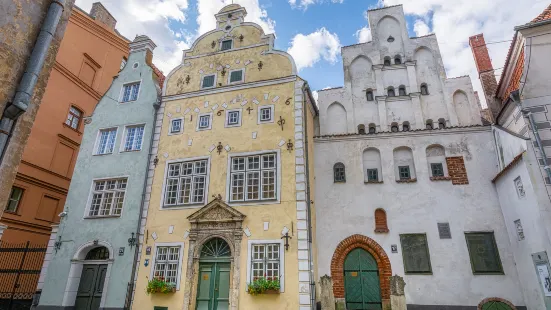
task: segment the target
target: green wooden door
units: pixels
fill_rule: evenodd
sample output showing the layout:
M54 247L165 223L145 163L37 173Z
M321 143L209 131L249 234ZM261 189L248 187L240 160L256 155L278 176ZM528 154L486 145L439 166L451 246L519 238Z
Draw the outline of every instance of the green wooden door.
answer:
M512 310L511 307L506 304L502 302L496 301L491 301L486 303L482 306L482 310Z
M225 263L213 262L211 263L200 263L199 270L198 293L197 291L196 308L198 310L229 310L230 265L230 263Z
M101 265L84 265L75 302L75 310L96 310L100 308L101 299L107 270L107 264L103 264Z
M358 248L351 251L347 256L344 264L345 286L345 291L346 305L348 310L382 310L382 306L378 268L377 263L371 254L360 248Z

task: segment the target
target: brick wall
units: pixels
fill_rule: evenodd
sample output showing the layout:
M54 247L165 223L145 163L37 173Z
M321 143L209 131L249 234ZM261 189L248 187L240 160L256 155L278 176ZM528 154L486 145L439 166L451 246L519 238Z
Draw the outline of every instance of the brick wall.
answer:
M387 224L387 217L386 212L382 209L378 209L376 210L375 211L375 232L378 233L385 233L389 232L389 230Z
M447 157L446 159L449 176L451 177L453 185L464 185L469 184L466 168L464 163L464 159L461 155L457 157Z
M116 20L109 12L100 2L95 2L97 3L93 3L92 8L90 14L94 19L104 24L110 29L114 30L116 26L117 21Z
M479 34L469 38L469 44L471 48L483 90L486 101L492 116L495 118L500 111L501 105L495 99L495 95L497 88L497 82L492 64L483 34Z
M522 78L524 66L524 47L522 47L518 58L509 84L506 89L506 91L503 98L501 98L503 103L505 103L508 99L510 94L514 91L519 89L521 80Z

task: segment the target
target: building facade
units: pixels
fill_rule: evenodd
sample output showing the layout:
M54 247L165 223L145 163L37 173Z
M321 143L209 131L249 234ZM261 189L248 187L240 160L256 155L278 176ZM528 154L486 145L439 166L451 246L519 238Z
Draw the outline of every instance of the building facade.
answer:
M435 35L413 38L408 36L402 5L367 11L373 41L342 48L345 87L319 91L319 134L314 140L315 159L317 277L329 275L333 282L332 292L337 302L348 309L387 309L396 294L407 302L407 309L480 309L494 304L514 309L525 309L526 302L519 288L519 278L498 197L491 181L497 173L492 127L482 125L480 112L469 77L447 78ZM397 275L405 281L404 291L390 286L391 275Z
M101 97L111 85L112 79L121 69L121 62L127 58L129 41L116 32L114 19L100 3L95 3L89 15L77 7L73 10L41 103L23 154L13 186L0 221L7 226L2 237L3 242L16 243L30 241L34 244L46 245L50 237L51 225L59 222L58 214L62 212L82 138L84 127L83 118L91 114Z
M297 76L296 65L289 54L274 49L274 34L265 34L259 25L243 21L247 13L244 7L233 4L225 7L216 15L217 27L198 38L189 50L184 51L182 63L169 74L163 88L162 105L157 114L158 125L154 141L155 165L151 167L147 181L146 209L142 222L147 222L140 233L140 251L133 303L133 309L311 309L313 302L311 285L312 267L310 224L312 162L310 158L313 146L312 141L316 108L307 84ZM269 282L271 295L259 288L259 281ZM159 287L169 290L168 294L157 293Z
M160 83L163 77L151 62L155 45L147 36L138 36L130 45L130 54L127 63L117 76L90 116L85 119L83 138L59 229L50 241L38 289L42 291L38 309L123 309L129 300L137 243L137 235L145 191L145 181L150 160L150 152L154 130L155 111L160 101Z

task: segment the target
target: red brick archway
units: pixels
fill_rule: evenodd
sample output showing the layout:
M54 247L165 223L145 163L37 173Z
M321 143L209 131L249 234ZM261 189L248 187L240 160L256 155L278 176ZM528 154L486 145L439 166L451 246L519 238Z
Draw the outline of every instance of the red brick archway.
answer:
M333 280L333 290L335 298L345 298L344 283L344 261L349 252L357 248L361 248L369 252L375 259L378 265L381 291L381 296L383 300L390 300L390 277L393 276L389 259L384 250L379 244L370 238L359 234L355 234L341 241L335 250L331 263L331 276Z
M478 310L482 310L483 307L486 303L494 301L501 302L509 306L511 309L516 310L518 309L510 302L502 298L496 297L490 297L492 298L487 298L481 301L478 306L477 308Z

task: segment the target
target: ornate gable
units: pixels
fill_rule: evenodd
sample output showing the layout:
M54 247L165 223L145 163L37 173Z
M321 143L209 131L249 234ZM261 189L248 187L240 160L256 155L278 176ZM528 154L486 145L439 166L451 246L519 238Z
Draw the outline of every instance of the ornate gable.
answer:
M192 223L217 222L242 222L246 216L240 212L233 208L229 206L219 197L215 197L212 201L205 206L200 209L189 216L188 215L188 220Z

